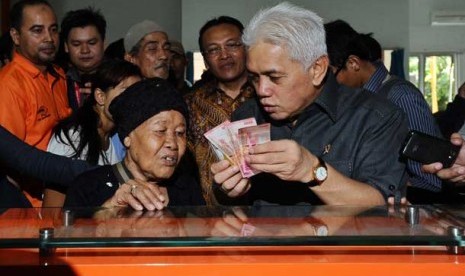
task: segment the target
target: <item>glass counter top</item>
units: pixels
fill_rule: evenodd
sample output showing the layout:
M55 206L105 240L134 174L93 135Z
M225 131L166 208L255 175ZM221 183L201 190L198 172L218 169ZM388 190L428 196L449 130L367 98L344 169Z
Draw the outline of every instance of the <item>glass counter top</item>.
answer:
M221 246L309 246L313 245L362 246L433 246L464 247L465 206L427 205L410 205L408 206L382 206L374 207L352 206L277 206L217 207L174 207L159 211L136 211L130 208L98 209L64 209L56 208L6 209L0 210L0 248L39 248L44 250L52 248L91 247L172 247Z

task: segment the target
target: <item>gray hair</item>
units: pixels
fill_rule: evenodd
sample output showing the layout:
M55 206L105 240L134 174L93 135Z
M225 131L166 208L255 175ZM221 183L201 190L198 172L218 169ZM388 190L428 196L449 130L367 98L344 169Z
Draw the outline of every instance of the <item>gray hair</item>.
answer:
M273 7L261 10L253 17L244 31L242 39L245 45L249 47L261 41L286 48L288 49L291 59L300 62L306 71L319 57L327 54L325 39L325 32L322 18L313 12L288 3L284 2Z

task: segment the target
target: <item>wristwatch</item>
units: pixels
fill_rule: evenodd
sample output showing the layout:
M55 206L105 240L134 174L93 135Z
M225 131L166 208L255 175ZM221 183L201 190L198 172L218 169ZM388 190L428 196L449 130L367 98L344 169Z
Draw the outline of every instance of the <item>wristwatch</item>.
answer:
M317 156L318 160L318 164L312 170L313 176L313 180L308 183L309 187L319 186L320 185L327 179L328 175L327 167L325 163L321 158L322 157Z
M328 226L327 228L326 224L320 223L322 224L315 223L312 225L314 229L315 236L328 236L329 231L328 230Z
M315 236L328 236L329 230L328 231L328 226L321 220L317 218L313 217L308 217L304 219L307 221L305 222L309 223L313 230Z

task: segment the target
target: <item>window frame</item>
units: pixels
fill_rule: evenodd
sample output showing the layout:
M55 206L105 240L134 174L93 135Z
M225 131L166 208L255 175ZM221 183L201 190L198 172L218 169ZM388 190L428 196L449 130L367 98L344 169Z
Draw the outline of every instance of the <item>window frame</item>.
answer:
M454 71L453 76L455 81L456 79L454 90L458 90L458 84L460 81L458 77L459 67L460 61L459 56L460 54L456 52L412 52L409 56L409 61L411 57L418 57L419 61L418 67L419 71L418 73L419 83L419 89L424 95L425 81L424 83L426 58L432 56L451 56L454 67Z
M425 97L425 74L426 58L433 56L450 56L454 65L454 71L452 76L455 81L451 90L451 94L449 96L449 102L453 101L454 98L457 93L458 88L462 82L460 78L459 79L459 74L461 66L461 61L462 53L457 52L453 51L434 51L430 52L410 52L408 61L409 63L411 57L418 57L418 88Z

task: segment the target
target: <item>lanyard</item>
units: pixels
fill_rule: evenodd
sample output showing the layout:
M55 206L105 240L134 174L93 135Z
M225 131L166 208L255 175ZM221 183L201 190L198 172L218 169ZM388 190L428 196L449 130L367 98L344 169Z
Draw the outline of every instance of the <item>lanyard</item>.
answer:
M81 107L81 97L80 88L78 84L76 83L78 82L74 82L74 86L75 94L78 108L80 105Z

